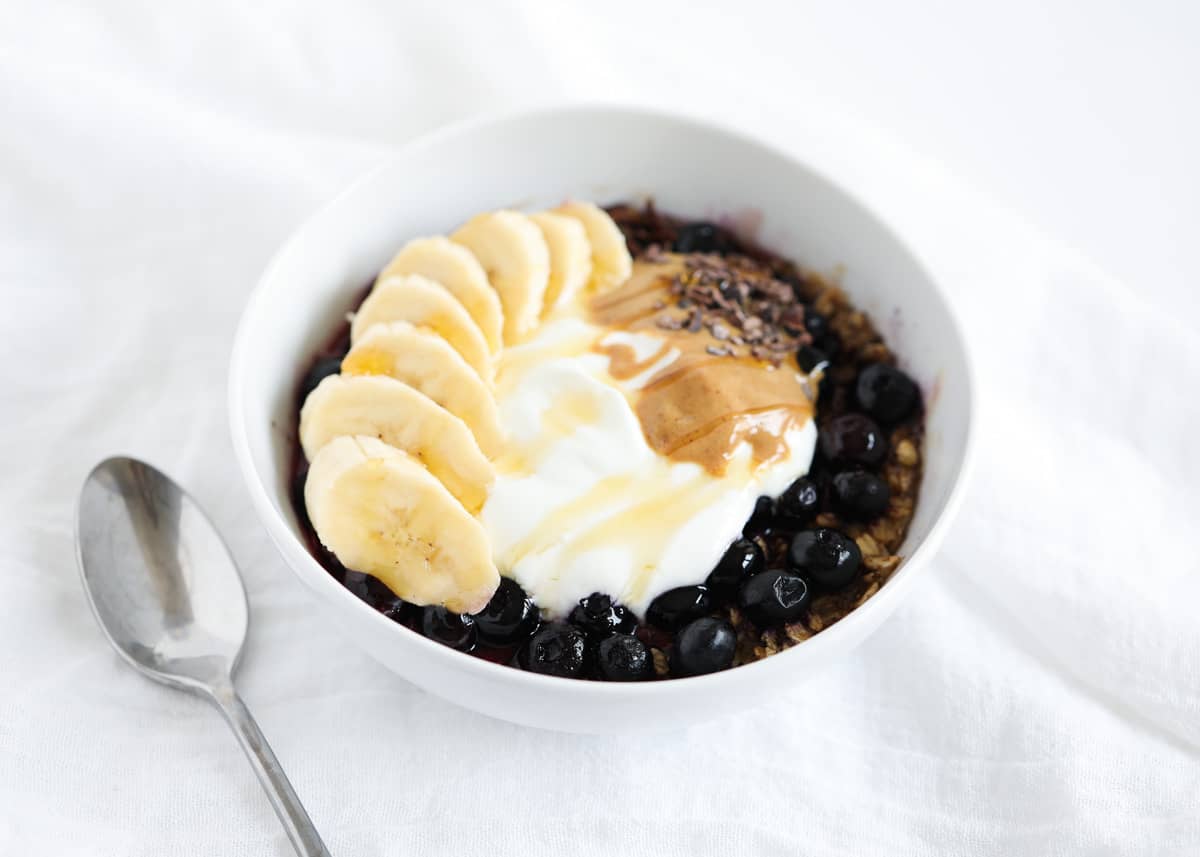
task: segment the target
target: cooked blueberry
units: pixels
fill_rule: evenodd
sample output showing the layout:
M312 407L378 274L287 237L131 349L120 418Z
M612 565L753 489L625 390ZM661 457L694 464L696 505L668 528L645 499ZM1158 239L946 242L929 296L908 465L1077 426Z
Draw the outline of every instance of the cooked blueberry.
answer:
M292 502L301 526L306 528L311 527L307 512L304 492L308 471L307 465L293 474L290 486L290 491Z
M862 559L860 549L852 539L832 529L820 528L800 532L793 538L789 551L789 565L791 569L828 589L841 588L850 582L859 571Z
M707 222L696 222L685 225L679 229L674 246L675 251L682 253L698 252L703 253L720 253L727 252L733 247L726 233L714 224Z
M796 356L800 369L805 373L812 373L819 367L824 367L828 365L829 360L826 354L818 348L812 345L801 345L797 351Z
M839 392L839 388L836 382L835 373L831 363L822 368L818 383L818 390L817 407L818 411L826 410L831 408L835 398L835 394Z
M422 635L459 651L470 651L476 645L477 633L474 619L471 615L454 613L441 606L426 606L422 611L420 624Z
M407 609L411 606L395 595L381 580L370 575L346 569L331 552L325 552L323 562L333 575L353 594L369 606L398 622L407 621Z
M857 464L873 467L881 463L886 455L887 443L883 432L875 422L863 414L847 413L834 418L819 432L821 451L831 461L843 464Z
M386 597L379 600L375 606L376 610L388 618L398 623L407 625L413 616L419 616L423 608L410 604L389 591Z
M311 543L314 554L319 562L336 580L345 585L351 572L342 565L335 555L316 539L315 533Z
M890 490L887 482L877 475L861 470L852 470L836 474L833 479L834 493L838 509L847 517L864 520L876 517L886 511L890 498Z
M653 675L653 665L649 649L643 642L633 635L623 634L614 634L601 642L597 648L595 670L599 678L611 681L634 681L647 679Z
M887 424L899 422L911 414L919 399L918 388L914 381L902 371L886 364L876 363L865 368L859 373L855 392L860 406L879 422Z
M569 615L568 621L592 637L599 639L614 633L632 633L637 624L637 619L626 607L613 601L610 596L600 593L594 593L579 602Z
M815 342L824 338L829 329L827 319L822 315L816 312L806 308L804 319L804 324L805 328Z
M770 529L774 522L775 514L775 502L772 498L765 496L759 496L756 501L754 509L743 529L743 535L749 537L763 533Z
M800 477L787 488L775 503L776 519L782 523L798 526L805 524L817 511L819 503L817 485L808 477Z
M670 662L671 674L678 676L692 676L710 673L726 669L732 665L736 646L736 634L731 624L723 619L706 617L697 619L683 628L676 636Z
M823 352L831 362L836 360L841 351L841 342L837 335L830 331L819 338L814 340L814 345Z
M586 640L584 634L578 629L562 622L552 622L542 626L530 636L518 651L516 662L522 669L541 674L565 677L577 677L582 672L585 660Z
M652 601L646 612L646 619L651 624L667 630L675 630L687 623L709 612L713 602L706 586L695 585L674 588L661 594Z
M509 645L527 637L537 626L539 619L538 609L520 585L513 579L502 576L499 586L487 606L474 617L479 636L483 641L496 645Z
M754 540L741 538L733 542L706 580L706 584L710 589L723 594L733 593L745 578L762 570L765 565L765 558L762 549Z
M343 573L342 584L359 598L373 608L378 609L384 609L390 606L397 597L380 580L370 575L355 571L347 570Z
M390 603L383 605L378 609L385 616L400 624L408 624L409 619L415 609L419 609L398 598L394 598Z
M807 607L810 599L809 589L804 579L797 574L783 570L768 570L751 577L742 584L738 598L739 604L753 622L760 626L767 626L791 621L799 617Z
M301 403L323 379L340 371L341 357L324 357L317 360L305 375L301 382L299 396Z

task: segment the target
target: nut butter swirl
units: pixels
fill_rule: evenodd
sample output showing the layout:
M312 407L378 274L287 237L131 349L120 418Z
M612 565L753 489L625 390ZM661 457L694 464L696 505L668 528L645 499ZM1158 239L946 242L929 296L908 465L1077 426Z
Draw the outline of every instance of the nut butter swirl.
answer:
M593 322L611 329L652 334L664 341L659 351L640 361L630 345L599 342L594 349L609 358L609 373L618 380L628 380L653 370L634 396L634 408L650 448L671 460L697 463L714 476L723 475L735 451L743 441L750 446L755 467L787 455L786 435L812 418L813 406L808 385L792 355L776 365L746 353L740 353L698 322L698 315L681 306L671 284L686 271L686 257L664 254L654 260L637 260L631 277L619 288L592 299L589 307Z

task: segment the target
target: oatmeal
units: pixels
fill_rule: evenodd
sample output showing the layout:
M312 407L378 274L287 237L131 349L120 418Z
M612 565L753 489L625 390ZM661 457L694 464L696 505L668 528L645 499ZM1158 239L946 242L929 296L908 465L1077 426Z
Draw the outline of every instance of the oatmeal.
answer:
M632 680L703 674L772 655L828 628L878 591L897 567L921 482L922 398L872 324L836 286L709 223L687 223L645 207L573 204L528 216L506 211L480 215L451 236L410 241L380 276L335 344L315 361L303 384L294 496L314 554L352 592L396 621L445 645L542 674L606 680Z

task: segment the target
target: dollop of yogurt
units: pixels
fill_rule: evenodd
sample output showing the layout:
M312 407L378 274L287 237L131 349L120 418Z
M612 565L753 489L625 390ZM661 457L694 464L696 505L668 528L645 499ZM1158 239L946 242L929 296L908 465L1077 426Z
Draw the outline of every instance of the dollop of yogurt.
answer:
M574 316L544 324L532 340L505 350L497 376L497 401L508 450L497 463L497 477L481 514L500 573L516 578L538 605L553 616L563 616L582 598L594 592L608 593L642 616L654 597L674 587L701 583L741 531L760 495L777 496L810 468L817 436L813 420L790 426L783 435L784 452L769 461L755 463L749 443L741 442L732 452L724 472L715 475L693 461L675 461L650 448L634 406L638 393L659 368L673 359L662 338L649 333L606 329ZM609 358L593 349L597 345L625 345L649 366L634 377L618 380L609 373Z

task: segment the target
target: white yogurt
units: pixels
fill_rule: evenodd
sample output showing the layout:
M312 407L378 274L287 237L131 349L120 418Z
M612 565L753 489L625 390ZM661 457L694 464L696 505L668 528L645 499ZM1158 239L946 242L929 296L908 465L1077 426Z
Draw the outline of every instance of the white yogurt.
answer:
M582 598L594 592L607 593L642 615L653 598L672 587L701 583L740 532L760 495L777 496L810 467L817 429L811 420L784 435L786 454L753 469L749 444L741 443L723 476L714 476L695 463L672 461L650 449L630 399L659 367L658 363L629 381L617 381L607 373L608 358L589 349L602 330L573 317L544 325L529 343L506 349L496 382L500 419L512 452L499 461L497 477L481 514L500 573L516 578L538 605L554 616L564 615ZM663 341L654 335L610 332L603 342L630 345L640 360L656 353Z

